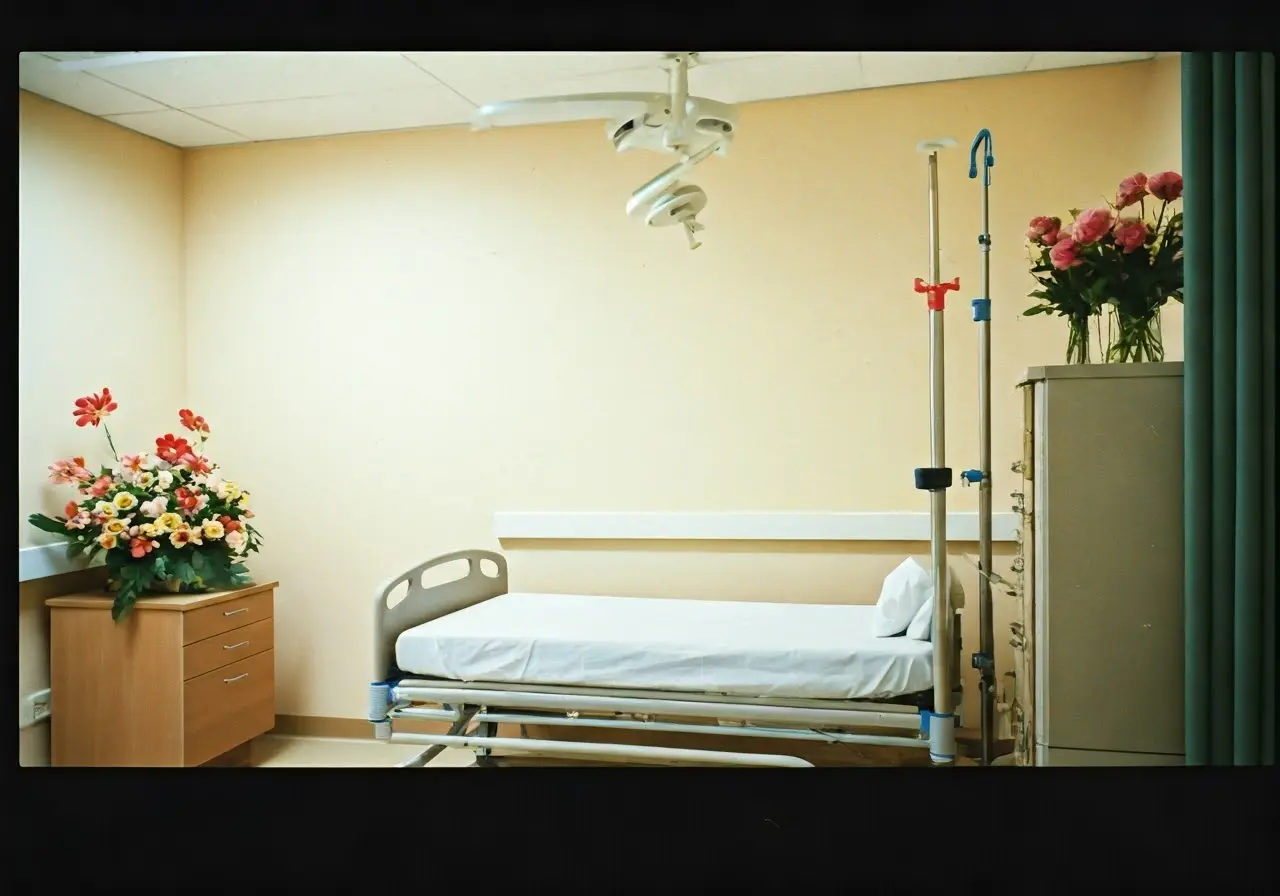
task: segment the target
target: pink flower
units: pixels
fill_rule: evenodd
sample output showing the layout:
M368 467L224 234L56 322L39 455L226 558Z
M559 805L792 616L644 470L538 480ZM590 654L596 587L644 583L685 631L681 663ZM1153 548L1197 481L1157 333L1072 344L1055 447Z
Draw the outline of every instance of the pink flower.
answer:
M246 537L242 531L236 530L231 530L226 533L225 538L225 542L232 551L239 553L244 547L246 543Z
M53 484L66 484L89 481L94 477L85 467L84 457L76 457L65 460L60 460L49 466L50 480Z
M1114 222L1114 216L1112 210L1106 207L1100 207L1085 211L1077 217L1072 226L1072 238L1081 245L1089 245L1096 242L1111 229Z
M89 513L82 511L68 518L65 525L68 530L78 530L86 528L91 522L92 518Z
M1078 258L1081 247L1077 241L1069 237L1063 237L1050 249L1050 260L1053 267L1059 270L1064 270L1081 264L1082 260Z
M1151 194L1162 201L1169 202L1177 200L1183 193L1183 177L1174 171L1165 171L1151 177L1149 183Z
M1148 180L1146 175L1140 172L1122 180L1117 191L1115 205L1118 210L1137 204L1148 194L1147 186Z
M108 476L101 476L90 485L82 489L85 493L98 498L104 497L114 484L114 480Z
M1026 235L1027 239L1050 247L1056 242L1061 225L1060 219L1056 217L1038 216L1030 221Z
M1144 244L1147 234L1147 228L1142 220L1135 218L1126 218L1120 220L1115 229L1114 234L1116 243L1121 247L1124 254L1129 254Z

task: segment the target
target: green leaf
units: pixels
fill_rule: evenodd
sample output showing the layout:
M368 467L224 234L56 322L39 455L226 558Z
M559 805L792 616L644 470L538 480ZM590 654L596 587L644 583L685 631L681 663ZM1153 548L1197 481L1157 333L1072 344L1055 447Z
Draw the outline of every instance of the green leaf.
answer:
M166 557L162 555L157 555L152 564L152 573L155 578L161 580L167 578L167 561Z
M68 530L65 525L65 521L60 521L43 514L31 514L28 519L29 523L41 530L47 532L65 537L71 537Z
M67 548L66 555L69 560L74 559L86 551L89 546L88 542L72 541L67 544ZM93 546L98 547L97 543L94 541Z
M228 573L234 576L239 576L247 574L247 567L241 563L232 563L227 569Z
M189 584L193 582L198 577L189 561L184 558L176 560L170 565L169 572L169 576L177 578L184 583Z
M190 563L193 569L200 570L204 568L205 564L205 558L202 552L195 550L191 556Z
M1032 316L1047 313L1052 309L1048 306L1040 305L1038 306L1034 306L1025 310L1022 314L1024 316Z

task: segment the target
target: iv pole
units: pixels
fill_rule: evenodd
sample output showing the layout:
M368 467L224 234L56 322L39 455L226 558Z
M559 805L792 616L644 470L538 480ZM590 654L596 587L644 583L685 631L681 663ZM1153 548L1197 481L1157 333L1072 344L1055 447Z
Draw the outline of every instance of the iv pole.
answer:
M980 641L979 652L972 656L972 665L980 672L980 690L981 762L985 767L994 761L995 709L994 629L991 585L992 569L992 489L991 466L991 352L989 287L990 267L989 199L990 169L994 166L993 143L990 131L984 128L976 136L971 146L969 179L978 177L977 151L985 144L980 212L981 228L978 238L980 253L980 297L971 300L972 316L979 329L979 470L964 470L960 477L965 485L978 484L979 574L978 580Z
M946 291L959 290L959 279L941 283L940 261L937 160L938 150L953 145L955 140L945 139L920 142L916 148L928 156L929 232L929 284L916 277L914 292L926 294L930 330L929 343L930 375L930 466L914 469L915 488L930 492L931 558L934 607L931 638L933 645L934 707L928 717L931 761L936 765L952 765L955 761L954 723L955 719L952 674L953 615L950 608L947 555L946 490L952 485L952 470L945 465L945 395L944 316Z

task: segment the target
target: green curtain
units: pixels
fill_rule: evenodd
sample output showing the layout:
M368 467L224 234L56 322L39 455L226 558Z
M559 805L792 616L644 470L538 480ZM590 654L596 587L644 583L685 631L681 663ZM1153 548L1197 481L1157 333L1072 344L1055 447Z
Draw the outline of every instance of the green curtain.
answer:
M1271 765L1275 763L1276 531L1276 321L1275 54L1255 52L1221 53L1182 53L1182 137L1184 188L1185 505L1186 761L1188 765Z

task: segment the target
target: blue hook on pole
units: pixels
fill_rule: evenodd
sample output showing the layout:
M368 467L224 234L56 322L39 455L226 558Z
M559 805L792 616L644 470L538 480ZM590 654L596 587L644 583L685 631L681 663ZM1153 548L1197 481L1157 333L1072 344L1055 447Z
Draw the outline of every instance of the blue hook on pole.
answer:
M986 151L984 159L984 186L990 186L990 168L994 166L993 143L990 131L984 128L976 136L971 146L969 178L977 178L977 151L985 140L986 146Z

